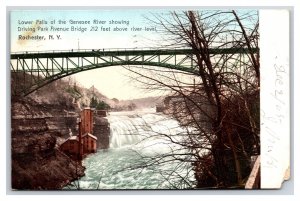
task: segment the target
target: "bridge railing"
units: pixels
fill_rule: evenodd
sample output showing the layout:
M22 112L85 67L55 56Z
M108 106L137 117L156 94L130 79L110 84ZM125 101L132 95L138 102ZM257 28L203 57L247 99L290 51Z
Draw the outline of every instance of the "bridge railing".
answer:
M169 48L147 47L136 47L134 48L104 48L96 49L98 48L92 49L78 49L60 50L54 50L36 51L25 51L11 52L11 55L18 54L31 54L50 53L62 53L81 52L87 52L98 51L104 52L123 51L130 51L137 50L135 51L144 50L160 50L158 51L167 50L176 50L191 49L187 47L175 47Z

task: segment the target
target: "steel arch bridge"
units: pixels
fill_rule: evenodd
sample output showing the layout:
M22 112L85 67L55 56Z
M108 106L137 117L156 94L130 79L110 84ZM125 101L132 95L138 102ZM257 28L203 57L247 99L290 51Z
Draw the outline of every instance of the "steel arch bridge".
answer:
M134 65L142 65L162 67L197 74L197 64L195 61L195 52L191 49L149 49L110 49L80 50L58 51L11 53L10 63L12 84L12 95L25 96L42 87L54 81L70 75L89 70L111 66ZM210 49L210 55L233 54L245 54L249 53L249 49L239 48L226 48L222 49ZM255 52L259 51L256 49L251 49L251 51Z

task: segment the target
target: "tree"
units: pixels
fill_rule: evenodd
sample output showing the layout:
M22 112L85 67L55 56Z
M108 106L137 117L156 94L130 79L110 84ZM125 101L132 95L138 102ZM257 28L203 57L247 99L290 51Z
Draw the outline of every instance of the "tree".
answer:
M92 108L96 108L98 105L98 100L93 96L90 101L90 107Z
M188 157L177 156L175 152L170 152L174 159L193 164L198 187L217 187L224 188L232 186L243 186L250 172L250 157L260 153L259 130L259 87L260 83L259 54L254 50L258 48L259 35L258 30L258 17L257 12L241 12L227 11L195 11L173 12L168 16L155 15L152 21L167 38L163 41L170 41L170 46L189 47L193 50L195 56L194 60L197 64L197 73L192 75L197 78L197 83L187 82L178 77L184 73L171 71L153 70L154 74L150 75L133 68L126 68L138 76L136 80L145 84L148 89L167 89L172 92L173 101L168 113L179 120L183 126L187 127L187 132L179 142L173 135L162 135L169 139L171 143L175 143L188 150ZM249 50L240 54L226 54L216 55L211 53L211 49L217 49L221 50L224 48L232 48L242 51L244 47ZM161 160L167 156L163 155L155 158Z
M111 108L110 105L103 101L98 101L98 99L97 98L93 96L90 101L90 107L95 108L98 110L109 110Z
M112 100L115 104L119 104L120 101L116 98L113 98Z
M131 102L130 102L128 106L128 110L130 110L131 111L136 109L137 107L135 103Z
M97 110L109 110L111 108L110 105L103 101L100 101L96 107Z

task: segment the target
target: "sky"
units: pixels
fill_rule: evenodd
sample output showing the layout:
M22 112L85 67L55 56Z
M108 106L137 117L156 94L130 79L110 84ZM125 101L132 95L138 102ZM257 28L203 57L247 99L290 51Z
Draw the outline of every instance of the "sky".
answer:
M114 28L115 26L107 24L112 20L117 21L124 21L129 22L128 24L118 25L125 28L149 26L149 22L143 17L147 15L151 15L151 11L145 10L81 10L76 11L72 10L52 10L42 11L36 10L27 11L21 10L23 11L11 11L11 51L50 50L73 49L78 49L78 40L80 45L80 49L112 48L129 48L140 47L144 45L148 46L150 44L140 40L147 38L153 39L158 36L152 32L143 32L145 31L137 32L130 31L125 32L101 31L100 26ZM62 34L62 41L43 41L24 44L20 44L17 40L19 34L18 29L21 21L44 20L49 23L43 27L51 26L51 21L55 20L55 27L70 27L71 25L76 26L76 24L59 24L59 20L66 21L67 23L71 21L93 21L93 20L104 21L107 23L98 25L99 29L96 31L89 31L92 25L79 25L89 29L84 32L76 31L78 32L55 31L43 32L43 35L54 34Z
M153 13L165 13L165 10L117 10L112 10L49 10L13 11L10 13L11 31L11 52L26 52L34 51L90 49L127 48L132 48L153 47L161 44L161 38L157 32L148 31L144 31L144 27L153 27L145 17L152 16ZM119 65L118 67L108 67L104 69L99 69L87 71L73 75L73 78L82 85L89 88L94 85L100 92L110 98L117 98L122 100L147 97L148 96L156 96L162 93L152 92L146 92L140 89L142 86L137 83L132 82L127 75L129 72ZM19 34L36 36L37 35L44 36L46 40L19 40ZM112 21L122 21L117 27L126 28L129 31L112 31L117 25L109 23ZM48 40L48 35L60 35L61 40ZM58 28L69 28L69 31L52 31L51 26ZM76 21L90 21L90 24L84 25L73 24ZM70 31L72 26L76 27L80 26L82 31ZM133 28L141 27L142 31L130 31ZM25 24L37 20L41 22L38 26L36 23L30 24ZM93 24L94 20L101 21L103 24ZM104 31L109 27L111 31ZM67 21L64 25L62 21Z
M147 18L152 18L156 14L166 15L171 10L158 9L154 10L128 9L119 10L115 9L111 10L100 9L98 10L30 10L11 11L10 15L11 43L11 52L20 52L59 50L109 49L114 48L142 48L162 46L168 44L164 39L165 36L153 31L144 31L145 27L154 28L155 24L150 22ZM93 86L98 89L101 93L109 98L117 98L121 100L125 100L137 98L142 98L150 96L158 96L162 95L161 91L148 91L142 90L145 86L131 80L129 77L134 76L121 66L116 67L107 67L103 69L90 70L72 75L72 78L85 87L89 88ZM42 40L19 40L20 35L40 36L45 38ZM113 31L116 26L122 29L126 29L129 31ZM91 24L77 24L83 22L89 21ZM54 40L49 40L49 35L53 35ZM142 28L142 31L133 31L137 28ZM77 28L77 31L72 31L72 27ZM39 19L39 24L35 23ZM116 21L121 23L116 25ZM98 24L93 23L97 20ZM59 39L56 38L59 34ZM191 78L187 77L186 80Z

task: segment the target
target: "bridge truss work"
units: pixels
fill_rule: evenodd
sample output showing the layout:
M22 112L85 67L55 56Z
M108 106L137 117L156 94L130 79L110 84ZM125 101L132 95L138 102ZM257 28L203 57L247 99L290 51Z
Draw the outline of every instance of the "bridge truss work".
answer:
M197 75L198 69L195 53L192 49L107 49L97 49L95 50L82 50L60 51L34 52L11 53L11 58L10 62L12 87L11 94L19 96L25 96L42 87L54 81L70 75L84 71L112 66L119 66L130 65L139 66L143 65L148 66L154 66L188 72ZM238 48L227 48L222 49L210 49L210 56L224 55L245 54L249 53L249 49ZM256 49L250 49L255 52L259 50Z

